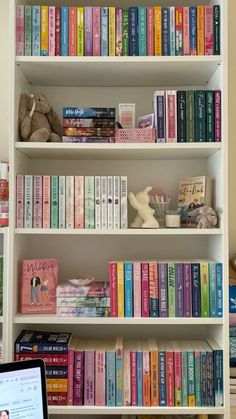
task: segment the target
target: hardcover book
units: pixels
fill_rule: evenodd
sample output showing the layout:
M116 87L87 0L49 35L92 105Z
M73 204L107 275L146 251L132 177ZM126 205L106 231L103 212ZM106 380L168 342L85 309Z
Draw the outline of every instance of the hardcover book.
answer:
M53 358L54 357L60 357L66 359L68 352L68 348L71 337L71 333L57 332L46 332L27 330L22 330L22 331L15 341L15 353L23 355L23 354L27 354L31 357L38 357L39 352L44 356Z

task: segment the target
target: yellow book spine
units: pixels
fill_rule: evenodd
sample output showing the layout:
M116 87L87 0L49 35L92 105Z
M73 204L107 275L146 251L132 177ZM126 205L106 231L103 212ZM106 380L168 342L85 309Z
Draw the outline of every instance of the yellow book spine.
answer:
M47 392L67 392L68 386L68 380L66 379L47 379L46 382Z
M197 55L204 55L205 53L205 32L204 28L205 24L204 17L204 6L197 6Z
M124 266L123 262L117 262L117 278L118 296L118 317L124 317Z
M113 56L117 55L115 53L115 7L109 7L109 56Z
M84 8L82 7L77 7L77 56L84 56Z
M155 6L154 9L154 46L155 56L161 56L162 54L162 11L160 6Z
M189 395L188 399L189 405L189 407L195 407L196 405L195 396L193 395Z
M48 52L49 38L49 33L48 29L49 23L49 10L48 6L41 6L41 50L40 55L43 56L48 56L49 50Z

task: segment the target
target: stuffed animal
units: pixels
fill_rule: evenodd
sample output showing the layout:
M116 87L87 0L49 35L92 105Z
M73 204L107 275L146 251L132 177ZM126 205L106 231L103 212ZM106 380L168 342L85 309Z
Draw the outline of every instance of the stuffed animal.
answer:
M138 213L135 219L131 224L131 227L138 228L142 227L143 228L156 228L160 227L158 222L154 217L155 210L153 209L149 206L150 198L148 193L153 189L150 185L149 187L147 187L142 191L135 194L132 192L129 193L128 197L130 205L135 209Z
M62 128L60 120L58 116L51 106L49 100L45 94L41 93L37 93L30 95L22 93L20 97L19 106L19 129L21 138L23 141L40 142L60 142L62 135Z
M190 215L196 215L198 224L197 223L197 228L211 228L216 227L218 220L216 212L210 207L208 206L203 206L205 207L200 207L190 212Z

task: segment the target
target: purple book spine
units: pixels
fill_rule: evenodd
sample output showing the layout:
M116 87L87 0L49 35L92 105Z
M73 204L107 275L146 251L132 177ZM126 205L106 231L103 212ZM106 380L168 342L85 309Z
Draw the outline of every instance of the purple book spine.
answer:
M159 307L160 312L159 313L160 317L168 317L168 310L167 291L167 264L165 263L159 263L159 295L160 309Z
M82 351L75 351L74 362L74 405L79 406L83 405L83 389L84 391L83 385L84 379L83 381L84 375L84 352Z
M95 404L95 352L91 350L87 350L89 351L85 351L84 360L84 405L87 406L94 406Z
M85 56L92 56L93 54L93 36L92 23L93 25L92 16L92 7L85 7L85 50Z
M176 291L176 313L176 317L183 317L183 273L183 264L181 263L176 263L175 266L175 271Z
M215 136L215 142L221 142L221 92L220 90L216 90L214 93L215 97Z
M191 317L192 315L192 297L191 278L191 265L188 263L184 263L184 274L183 279L184 277L183 284L184 310L184 317Z

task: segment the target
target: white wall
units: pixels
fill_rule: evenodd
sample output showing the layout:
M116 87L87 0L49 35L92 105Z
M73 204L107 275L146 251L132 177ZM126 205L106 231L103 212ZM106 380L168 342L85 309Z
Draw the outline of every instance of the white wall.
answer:
M8 126L9 120L8 116L9 102L9 96L8 92L9 86L9 48L8 44L9 34L9 26L8 19L9 15L8 10L9 4L9 0L0 0L0 159L8 159L8 144L9 138L8 133L9 131Z

